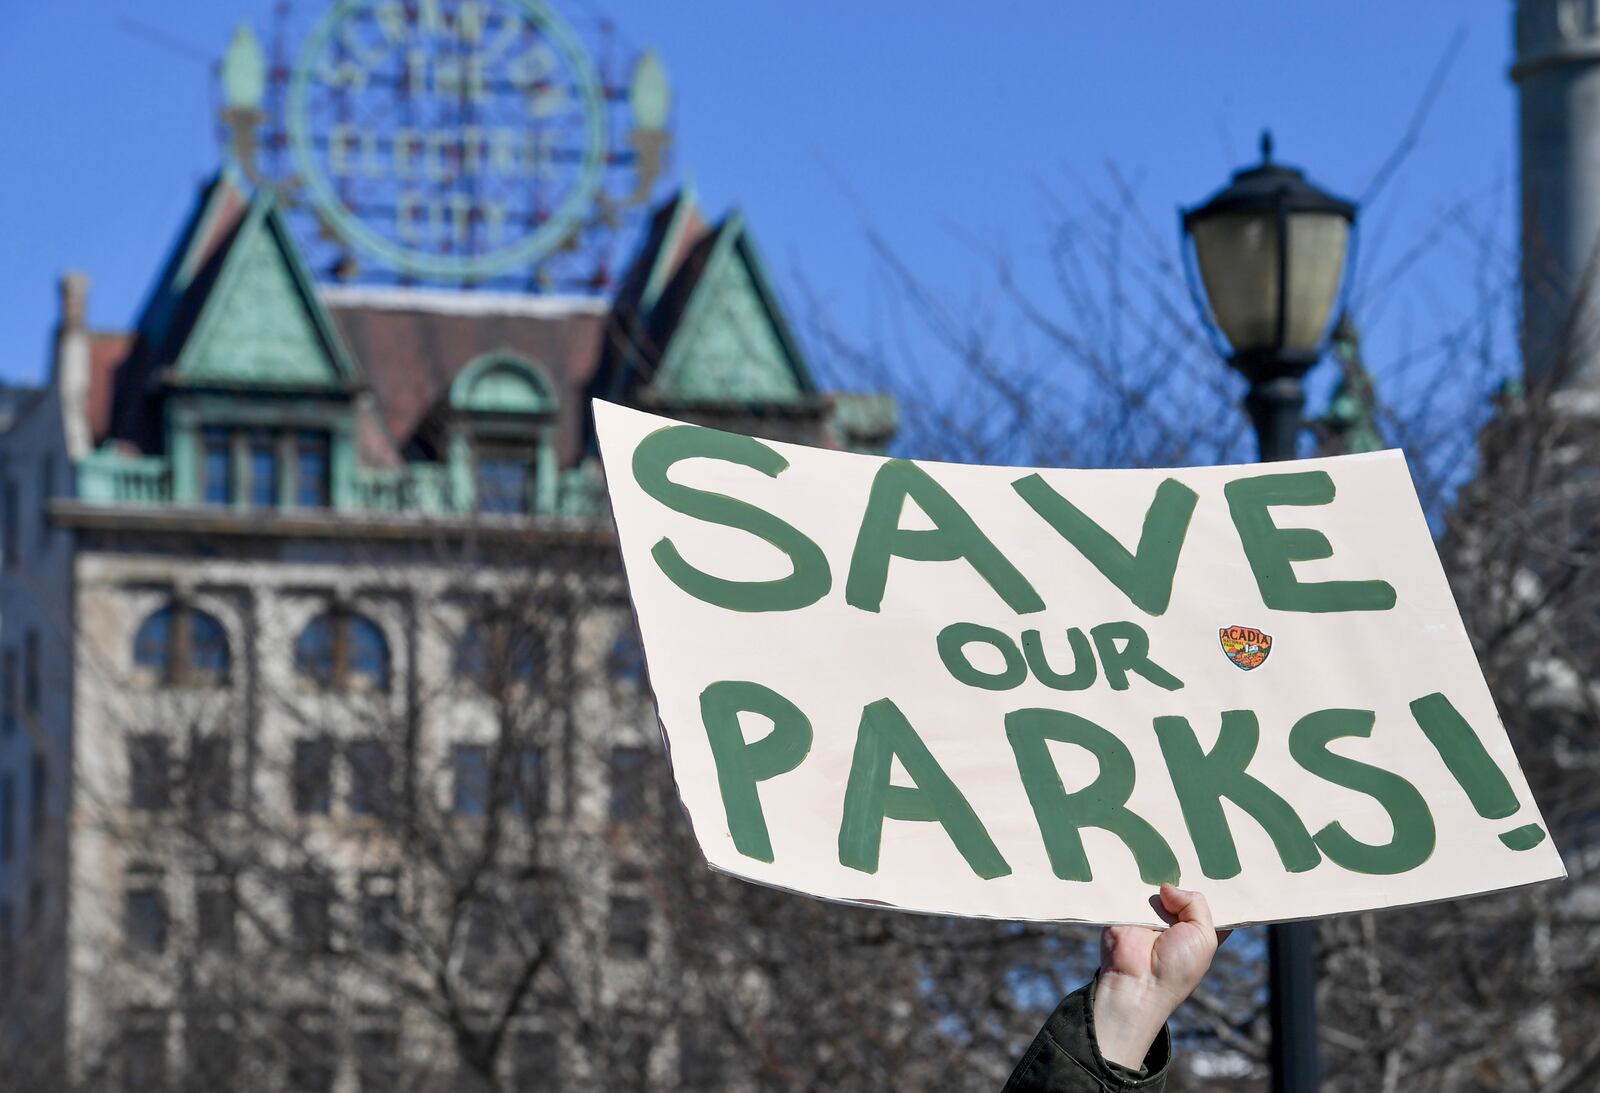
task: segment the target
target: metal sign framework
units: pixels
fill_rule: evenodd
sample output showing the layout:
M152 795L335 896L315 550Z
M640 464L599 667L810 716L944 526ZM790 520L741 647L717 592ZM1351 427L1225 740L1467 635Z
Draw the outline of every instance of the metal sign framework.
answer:
M223 101L221 137L229 155L254 183L276 191L318 276L369 282L432 283L529 291L604 292L612 286L623 240L632 238L665 170L670 144L670 89L658 57L622 50L607 20L580 32L542 0L337 0L299 35L289 0L279 0L269 60L248 27L237 32L219 71Z

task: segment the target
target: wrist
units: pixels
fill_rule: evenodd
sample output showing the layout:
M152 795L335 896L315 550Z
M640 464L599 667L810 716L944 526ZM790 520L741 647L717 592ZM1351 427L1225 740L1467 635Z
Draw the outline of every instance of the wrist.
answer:
M1101 1056L1108 1061L1135 1070L1142 1069L1147 1055L1179 1002L1163 989L1140 978L1102 970L1097 979L1093 995L1094 1038Z

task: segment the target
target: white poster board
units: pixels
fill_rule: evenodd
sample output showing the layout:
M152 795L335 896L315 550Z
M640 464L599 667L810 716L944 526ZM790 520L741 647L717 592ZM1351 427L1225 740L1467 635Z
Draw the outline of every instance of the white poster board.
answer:
M1562 863L1522 774L1468 641L1402 456L1396 451L1277 464L1156 470L1037 470L896 460L756 440L596 402L595 416L626 573L678 789L709 864L731 874L828 899L968 916L1157 924L1149 900L1161 879L1206 892L1219 925L1295 919L1457 897L1565 876Z

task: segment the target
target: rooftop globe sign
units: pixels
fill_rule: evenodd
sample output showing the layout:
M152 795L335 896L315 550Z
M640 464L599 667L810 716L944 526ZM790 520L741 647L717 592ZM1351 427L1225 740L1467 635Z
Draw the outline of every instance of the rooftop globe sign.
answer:
M340 278L604 289L612 268L611 242L627 213L648 202L665 161L670 94L663 68L652 52L632 60L626 79L596 66L583 35L542 0L339 0L310 26L290 63L269 62L247 28L235 36L221 69L229 152L256 184L273 186L327 254L318 271ZM597 35L607 60L617 53L608 28ZM286 53L281 26L273 46L274 55Z

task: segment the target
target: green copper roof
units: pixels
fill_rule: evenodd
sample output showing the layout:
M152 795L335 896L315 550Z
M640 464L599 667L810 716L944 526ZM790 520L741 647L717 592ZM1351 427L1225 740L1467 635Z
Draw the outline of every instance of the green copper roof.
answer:
M342 386L357 379L357 370L345 350L269 194L256 196L227 252L217 278L175 363L179 379L275 386Z
M672 401L793 401L817 393L810 371L788 326L740 213L734 212L718 230L712 249L690 294L650 386L653 395Z

